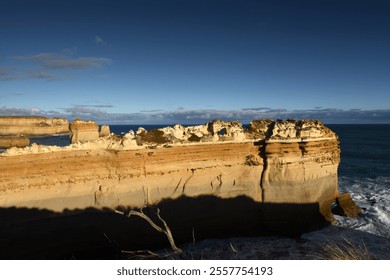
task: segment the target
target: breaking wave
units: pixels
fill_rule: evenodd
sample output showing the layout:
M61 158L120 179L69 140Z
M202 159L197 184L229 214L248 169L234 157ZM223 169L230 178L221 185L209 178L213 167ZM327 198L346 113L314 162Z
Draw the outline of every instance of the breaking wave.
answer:
M345 217L337 217L336 225L341 227L354 229L363 231L390 239L390 177L381 177L374 178L355 178L343 177L339 178L339 188L341 192L348 191L354 200L363 210L363 214L357 218L352 219Z

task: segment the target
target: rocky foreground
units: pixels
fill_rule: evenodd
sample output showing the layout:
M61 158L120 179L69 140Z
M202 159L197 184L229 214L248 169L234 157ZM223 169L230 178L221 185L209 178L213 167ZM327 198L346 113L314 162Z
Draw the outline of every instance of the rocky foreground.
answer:
M97 126L79 121L73 124L71 135L74 143L66 147L44 146L33 145L25 148L11 148L0 155L0 205L6 214L26 212L34 221L48 232L73 227L65 223L46 222L51 217L76 216L78 223L73 223L74 230L81 234L88 228L99 228L99 238L92 235L89 246L96 247L99 239L111 231L111 237L123 248L139 249L145 246L161 246L163 237L135 218L134 225L124 217L113 214L113 209L122 209L147 207L146 213L153 216L157 208L171 227L174 235L179 242L199 238L239 235L253 235L274 233L292 235L320 227L333 220L332 204L339 200L339 206L355 207L349 197L338 193L337 169L340 161L340 151L337 135L318 121L287 121L253 120L247 130L238 122L213 121L204 125L185 127L180 125L149 131L140 128L137 132L131 131L123 136L110 134L107 127L99 135ZM19 223L9 218L3 226L3 231L14 234L14 227ZM92 217L95 222L84 220L85 216ZM358 210L350 212L340 209L351 215L357 214ZM101 214L105 218L97 221Z

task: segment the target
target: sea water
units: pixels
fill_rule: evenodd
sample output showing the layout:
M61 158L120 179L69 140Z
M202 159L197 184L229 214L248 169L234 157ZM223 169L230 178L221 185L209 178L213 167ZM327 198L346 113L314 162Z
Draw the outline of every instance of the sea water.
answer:
M358 244L368 250L377 258L390 259L390 125L357 125L353 124L343 125L335 125L329 124L328 126L339 136L341 152L341 160L338 172L339 178L339 192L349 192L357 204L363 209L363 213L357 218L349 218L335 215L336 221L333 225L317 231L303 234L300 238L292 238L277 236L250 238L242 238L238 237L227 239L197 241L183 246L192 258L215 259L219 258L226 259L232 258L253 259L308 259L317 257L324 243L335 241ZM59 135L50 137L32 138L30 143L64 146L69 145L69 135ZM167 125L110 125L111 132L119 135L124 134L131 130L136 131L140 126L148 130L165 126Z
M339 218L337 224L342 227L351 228L367 232L390 239L390 125L329 125L329 127L339 135L341 150L341 161L339 169L339 188L340 192L349 192L357 204L363 208L363 215L356 219Z

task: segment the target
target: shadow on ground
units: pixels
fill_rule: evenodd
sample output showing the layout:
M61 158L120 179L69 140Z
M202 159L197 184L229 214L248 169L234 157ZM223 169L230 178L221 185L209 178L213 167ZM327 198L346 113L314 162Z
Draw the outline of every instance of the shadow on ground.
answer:
M116 213L111 209L99 209L91 208L79 210L66 210L60 213L39 209L15 208L0 208L0 259L123 259L122 250L153 250L170 246L165 235L156 231L144 220L134 215L130 218ZM161 225L155 214L158 206L161 216L171 228L176 244L215 238L221 239L236 236L249 237L271 235L279 235L293 237L297 237L302 233L318 229L328 224L319 212L318 204L274 204L268 203L260 204L245 196L229 199L223 199L212 196L202 196L195 198L183 197L173 200L164 200L156 206L146 208L142 211Z

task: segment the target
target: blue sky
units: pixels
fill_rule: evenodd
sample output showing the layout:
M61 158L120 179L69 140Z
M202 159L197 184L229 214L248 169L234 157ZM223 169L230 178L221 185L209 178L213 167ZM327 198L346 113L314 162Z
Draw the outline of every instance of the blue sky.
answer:
M104 123L138 124L159 123L202 123L214 118L247 122L255 118L316 118L328 123L390 123L390 1L321 1L179 0L53 1L24 1L14 0L1 3L0 16L0 115L36 115L91 119Z

